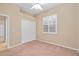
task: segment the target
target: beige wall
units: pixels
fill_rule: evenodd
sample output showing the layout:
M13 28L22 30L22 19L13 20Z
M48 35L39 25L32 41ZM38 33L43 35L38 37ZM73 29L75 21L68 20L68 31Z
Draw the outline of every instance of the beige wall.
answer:
M10 37L9 41L9 45L12 46L16 45L16 44L20 43L20 39L21 41L20 36L20 12L19 8L12 4L0 4L0 14L5 14L9 16L10 18L10 35L9 39Z
M26 19L33 21L35 21L36 23L36 21L35 17L29 14L22 12L21 13L21 19L25 19L28 20Z
M59 6L55 8L54 8L47 12L45 12L41 14L36 17L37 19L37 38L38 40L47 41L48 42L57 44L69 47L77 49L77 12L76 14L77 8L77 4L64 4ZM58 33L56 35L44 34L42 31L42 18L45 16L50 15L54 15L52 14L57 14L58 26L57 24L58 28L57 31L58 29Z
M77 12L78 20L77 22L78 22L77 25L78 23L78 42L77 40L78 46L78 52L79 52L79 3L78 6L78 10L77 8L78 14Z
M3 24L5 19L5 17L4 16L0 16L0 24Z
M0 14L4 14L9 16L10 18L10 35L9 39L10 37L9 42L10 47L14 46L20 43L21 43L21 18L24 17L22 18L26 17L30 18L32 20L33 19L34 20L32 16L22 12L20 12L20 8L13 4L0 4Z

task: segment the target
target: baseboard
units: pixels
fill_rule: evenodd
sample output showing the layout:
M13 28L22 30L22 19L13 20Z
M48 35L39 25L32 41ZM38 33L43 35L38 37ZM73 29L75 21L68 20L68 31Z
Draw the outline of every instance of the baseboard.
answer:
M54 43L52 43L47 41L41 40L37 40L40 41L51 44L62 47L69 49L74 50L79 52L79 50L74 48L69 47L62 45Z
M29 42L36 40L37 39L34 39L30 40L26 42L20 42L23 44Z
M24 42L23 44L22 42L18 44L11 47L8 47L8 49L14 48L18 46L22 45L26 43L28 43L28 42ZM29 41L30 42L35 40L33 40Z
M8 47L8 49L14 48L23 44L21 43L18 44L13 46Z
M47 41L41 40L37 40L40 41L51 44L62 47L73 50L78 51L79 54L79 50L74 48L68 47L63 45L52 43ZM9 49L14 48L23 44L25 43L21 43L19 44L18 44L14 46L7 48ZM32 41L29 41L29 43L30 42ZM28 43L28 42L24 42L27 43ZM35 40L31 40L33 41Z

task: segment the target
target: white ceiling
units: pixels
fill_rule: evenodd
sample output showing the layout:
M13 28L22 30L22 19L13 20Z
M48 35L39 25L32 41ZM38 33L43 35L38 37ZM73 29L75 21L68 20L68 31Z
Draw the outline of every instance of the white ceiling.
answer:
M61 4L59 3L50 3L44 4L40 4L43 9L43 11L37 10L31 10L31 7L36 3L17 3L16 5L20 7L21 10L29 13L33 15L36 15L48 10L50 10L50 9L55 7Z

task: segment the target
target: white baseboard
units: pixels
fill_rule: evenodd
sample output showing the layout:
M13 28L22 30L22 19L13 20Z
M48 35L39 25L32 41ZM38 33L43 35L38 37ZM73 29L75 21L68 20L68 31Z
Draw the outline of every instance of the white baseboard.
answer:
M79 52L79 50L74 48L69 47L62 45L54 43L52 43L47 41L41 40L37 40L40 41L51 44L62 47L69 49L74 50Z
M48 41L38 40L39 41L40 41L51 44L62 47L66 48L77 51L79 52L79 50L74 48L69 47L62 45L49 42ZM23 44L25 43L21 43L19 44L18 44L14 46L7 48L9 49L14 48ZM29 43L30 42L32 41L29 41ZM28 43L28 42L24 42L27 43ZM33 41L35 40L31 40Z
M26 41L28 42L23 42L21 41L22 44L29 42L36 40L37 39L33 39L31 40Z
M33 40L26 42L22 43L22 42L16 45L9 47L7 48L9 49L14 48L18 46L25 44L23 43L27 43L35 40Z
M14 48L23 44L21 43L18 44L13 46L8 47L8 49Z

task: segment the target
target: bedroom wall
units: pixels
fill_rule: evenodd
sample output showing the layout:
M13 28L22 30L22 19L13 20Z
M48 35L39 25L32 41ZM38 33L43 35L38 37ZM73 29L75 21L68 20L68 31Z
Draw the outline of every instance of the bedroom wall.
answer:
M56 44L68 47L72 48L77 49L77 4L63 4L61 5L56 7L52 9L51 10L38 15L37 17L36 15L37 21L36 19L37 23L37 39L43 41ZM42 31L42 18L49 15L54 15L52 14L57 14L57 18L58 22L57 27L58 25L58 30L57 28L58 33L54 35L48 34L44 34Z
M21 21L23 19L27 19L31 21L35 21L36 23L36 18L33 16L24 12L21 12Z
M11 47L15 46L19 44L21 44L21 18L29 18L30 20L34 20L33 16L31 15L29 15L26 13L21 12L19 7L14 4L11 4L5 3L3 4L4 3L0 4L0 14L4 14L9 16L10 18L9 22L10 20L10 32L9 39L10 37L9 42L9 47Z
M78 21L77 25L78 23L78 40L77 41L78 45L77 43L78 47L78 53L79 51L79 3L78 6L77 13L78 11L77 15L78 19L77 23Z

